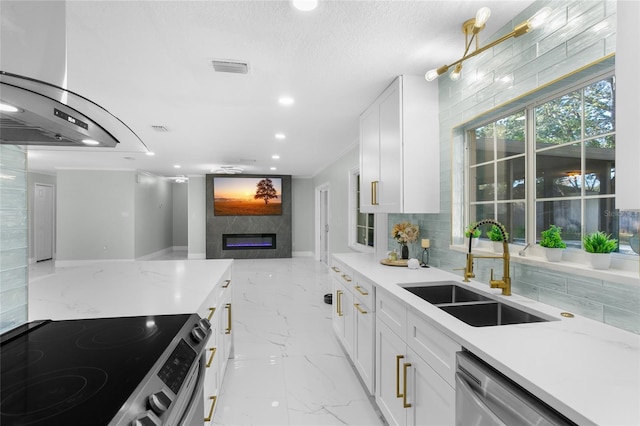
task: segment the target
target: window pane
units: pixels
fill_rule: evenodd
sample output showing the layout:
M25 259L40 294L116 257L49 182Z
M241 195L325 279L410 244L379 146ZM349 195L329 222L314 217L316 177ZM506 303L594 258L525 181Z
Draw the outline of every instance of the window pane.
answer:
M586 234L597 231L601 231L607 234L612 234L613 237L617 239L619 232L619 227L618 220L619 212L615 208L615 198L590 198L585 201L585 223L584 230Z
M495 160L494 159L494 149L493 145L494 135L494 125L492 123L476 129L471 134L470 164L473 165Z
M537 198L544 198L577 196L581 195L582 178L581 163L581 148L580 144L572 144L570 145L565 145L543 151L536 154L536 194Z
M525 199L525 157L519 157L514 159L497 162L497 184L498 190L497 199L502 200Z
M497 158L502 158L525 153L525 116L524 111L518 113L497 121L495 124L495 131L497 139Z
M471 206L470 217L470 222L477 222L481 220L490 218L491 219L495 218L494 208L494 204L479 204ZM483 237L487 236L483 233Z
M357 227L357 243L360 244L365 245L366 243L366 241L367 231L365 227Z
M581 110L580 91L576 91L545 103L535 108L535 122L536 144L538 149L547 146L560 144L580 140L581 136Z
M615 140L614 136L608 136L603 138L592 139L585 142L585 165L586 169L585 176L585 195L615 194L614 178L615 174Z
M374 245L374 231L372 228L368 228L368 234L367 245L371 247L375 246Z
M521 244L524 244L526 236L525 234L526 216L526 208L524 202L516 202L512 203L501 203L497 205L497 220L504 225L509 235L509 242Z
M475 188L475 191L471 190L470 196L472 201L489 201L494 200L494 163L486 165L472 168L470 171L471 176L470 181Z
M621 253L636 254L640 253L640 240L639 236L640 230L640 212L636 211L635 212L629 211L615 211L619 218L619 248Z
M581 200L556 200L554 201L540 201L536 203L536 242L540 241L541 232L545 230L552 224L562 228L562 237L568 247L581 248Z
M365 213L358 213L357 216L357 225L360 227L364 227L368 224L366 222L367 218L367 214Z
M614 99L612 79L598 81L584 89L585 121L585 137L597 136L615 131L614 130L613 107L613 97Z

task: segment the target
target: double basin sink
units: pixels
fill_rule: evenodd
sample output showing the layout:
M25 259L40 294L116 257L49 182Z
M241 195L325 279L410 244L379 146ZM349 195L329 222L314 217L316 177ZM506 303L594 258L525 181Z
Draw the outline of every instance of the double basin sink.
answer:
M453 281L444 281L419 284L400 284L401 287L471 326L479 327L542 322L546 322L550 320L514 307L459 285Z

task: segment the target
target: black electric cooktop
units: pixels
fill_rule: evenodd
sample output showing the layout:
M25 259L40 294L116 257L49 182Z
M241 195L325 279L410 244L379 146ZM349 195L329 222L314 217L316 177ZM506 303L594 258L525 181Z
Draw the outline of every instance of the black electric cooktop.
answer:
M50 321L41 324L31 323L4 335L0 351L0 426L22 425L73 426L107 425L169 345L191 315L177 315ZM15 331L24 331L15 338Z

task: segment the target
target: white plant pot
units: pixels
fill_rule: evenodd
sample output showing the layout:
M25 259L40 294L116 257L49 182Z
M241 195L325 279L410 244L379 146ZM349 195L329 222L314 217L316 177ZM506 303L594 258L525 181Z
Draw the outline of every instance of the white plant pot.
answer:
M611 253L586 253L588 261L589 261L591 268L596 269L609 269L610 265L611 257Z
M477 247L479 243L479 238L471 238L472 242L472 247ZM468 248L469 246L469 238L466 238L465 241L465 247Z
M550 262L558 262L562 260L563 249L559 248L551 248L545 247L545 253L546 259Z
M503 251L503 242L501 241L493 241L493 251L496 253L502 253Z

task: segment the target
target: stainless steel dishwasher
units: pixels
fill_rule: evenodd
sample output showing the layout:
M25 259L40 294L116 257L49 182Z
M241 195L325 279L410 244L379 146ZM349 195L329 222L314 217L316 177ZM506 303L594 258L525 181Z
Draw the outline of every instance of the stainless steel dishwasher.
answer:
M520 425L575 425L575 424L545 404L484 362L469 352L457 352L456 393L456 426L487 425L513 426Z

